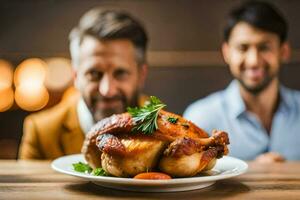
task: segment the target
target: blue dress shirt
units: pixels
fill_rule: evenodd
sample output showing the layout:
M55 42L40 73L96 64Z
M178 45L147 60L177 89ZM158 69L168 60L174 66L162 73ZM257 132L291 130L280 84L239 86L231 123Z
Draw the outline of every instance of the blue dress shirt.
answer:
M251 160L256 158L260 154L271 151L280 153L282 155L288 160L300 160L300 92L280 86L280 104L273 118L270 135L268 134L258 118L251 113L247 111L239 90L238 82L235 79L225 90L214 93L203 99L196 101L188 107L184 113L184 117L190 120L200 127L210 133L214 129L226 131L229 135L230 144L229 147L229 155L246 160Z

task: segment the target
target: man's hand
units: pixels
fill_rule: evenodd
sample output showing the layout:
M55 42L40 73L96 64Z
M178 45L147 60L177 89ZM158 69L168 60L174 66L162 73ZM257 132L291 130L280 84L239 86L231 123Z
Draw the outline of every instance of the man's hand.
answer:
M256 162L263 163L269 163L280 162L284 162L285 160L285 158L281 155L279 153L273 152L267 152L269 153L265 153L258 156L256 158L254 161Z

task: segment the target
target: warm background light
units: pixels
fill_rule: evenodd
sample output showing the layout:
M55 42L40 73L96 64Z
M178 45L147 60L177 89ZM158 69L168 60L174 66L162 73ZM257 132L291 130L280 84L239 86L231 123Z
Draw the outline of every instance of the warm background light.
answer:
M16 88L15 95L15 100L18 105L23 109L29 111L36 111L41 109L47 105L49 98L49 94L47 90L43 85L39 85L33 84L29 82L28 84L22 84Z
M3 112L8 110L9 109L10 109L14 102L14 93L12 88L10 87L4 89L0 89L0 112Z
M9 109L10 109L14 102L14 93L12 88L13 76L13 69L12 65L8 62L4 60L0 59L0 112L3 112L8 110Z
M44 61L47 63L47 70L45 82L45 86L50 90L55 91L60 91L64 90L70 86L71 86L73 82L71 61L69 59L63 58L51 58Z
M15 94L15 100L19 107L25 110L30 111L36 111L41 109L46 106L49 100L49 94L47 90L44 85L45 77L46 77L47 65L43 60L36 58L32 58L24 61L19 65L15 71L14 78L14 82L16 87Z
M11 87L13 78L13 69L12 65L8 62L4 60L0 59L0 91Z
M43 85L45 79L46 73L47 65L43 60L36 58L32 58L24 61L16 68L14 75L14 82L16 87L17 87L22 84L26 84L29 81L34 82L34 84L41 85Z

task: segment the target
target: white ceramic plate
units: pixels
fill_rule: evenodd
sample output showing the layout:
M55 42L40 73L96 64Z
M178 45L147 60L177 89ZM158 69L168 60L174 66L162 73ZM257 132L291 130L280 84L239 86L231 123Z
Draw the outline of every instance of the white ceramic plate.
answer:
M248 167L247 163L239 159L227 156L225 156L217 161L217 163L213 169L206 173L194 177L184 178L176 178L169 180L141 180L129 178L108 177L102 176L95 176L87 174L74 171L72 164L80 161L85 162L84 158L82 154L75 154L77 155L72 155L61 157L53 161L51 165L53 169L59 172L70 175L82 178L93 182L104 187L117 189L122 190L136 191L143 192L165 192L182 191L193 190L202 188L207 187L213 184L218 180L230 178L241 174L246 172Z

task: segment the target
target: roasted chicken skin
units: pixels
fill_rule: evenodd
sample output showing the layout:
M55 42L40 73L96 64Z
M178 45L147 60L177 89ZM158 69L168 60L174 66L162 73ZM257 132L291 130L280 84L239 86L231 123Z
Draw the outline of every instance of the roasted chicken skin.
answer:
M210 169L214 166L216 159L228 153L227 145L229 144L228 134L222 131L214 131L211 137L203 130L181 116L160 109L157 120L158 128L154 133L146 135L142 133L136 133L131 131L135 124L130 114L128 113L113 115L98 122L87 135L82 150L86 160L93 168L101 167L110 175L121 177L132 177L140 173L157 170L161 171L175 177L185 177L192 176L202 171Z

